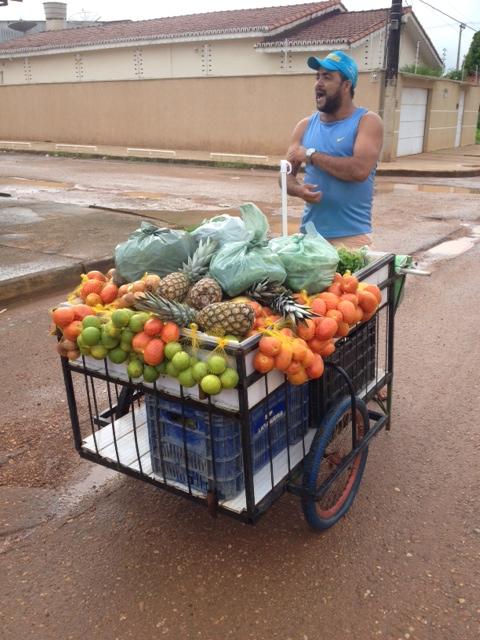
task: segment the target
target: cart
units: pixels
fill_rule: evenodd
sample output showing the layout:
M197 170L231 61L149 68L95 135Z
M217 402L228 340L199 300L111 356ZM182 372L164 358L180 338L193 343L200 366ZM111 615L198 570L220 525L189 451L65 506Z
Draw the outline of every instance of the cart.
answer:
M394 254L377 254L357 275L358 279L377 284L382 292L382 301L376 314L369 320L354 327L347 336L336 341L336 350L325 362L325 374L319 379L293 387L277 369L263 375L254 370L252 361L260 336L253 336L240 343L229 343L225 349L231 364L239 372L240 382L236 389L223 391L217 396L202 397L197 388L182 388L175 379L163 375L154 383L136 383L128 378L124 367L82 356L76 361L61 359L74 442L80 456L204 505L212 515L222 513L253 524L287 490L300 497L305 518L313 529L320 531L331 527L348 511L361 483L371 439L384 428L390 429L394 351L394 321L396 305L405 276L396 272ZM207 353L215 348L216 340L207 336L201 341L200 349ZM386 402L379 399L379 391L387 388Z

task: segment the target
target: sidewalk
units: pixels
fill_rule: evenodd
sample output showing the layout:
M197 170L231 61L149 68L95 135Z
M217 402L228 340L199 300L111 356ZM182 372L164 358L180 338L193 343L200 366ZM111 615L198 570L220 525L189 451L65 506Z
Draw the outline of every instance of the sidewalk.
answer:
M88 207L55 203L0 198L0 210L3 223L0 227L0 309L12 304L20 295L23 299L58 288L67 289L78 283L80 274L92 269L108 270L113 264L113 248L139 226L140 217L109 211L107 215L99 215L99 211ZM117 147L91 147L68 145L10 142L8 148L17 152L60 154L70 156L132 159L227 166L258 167L278 170L281 157L241 156L195 152L171 152L167 150L130 149ZM381 163L377 173L382 176L468 177L480 175L480 145L407 157L392 163ZM22 233L22 225L35 223L35 233ZM7 143L0 142L0 147L7 150Z
M16 141L0 141L0 150L70 156L108 158L128 160L150 160L160 162L176 162L184 164L203 164L215 166L224 166L229 165L271 169L278 170L282 157L276 156L182 150L138 148L101 145L86 145L58 143ZM376 171L378 176L459 177L480 176L480 145L471 145L453 149L449 149L403 157L389 163L380 162Z

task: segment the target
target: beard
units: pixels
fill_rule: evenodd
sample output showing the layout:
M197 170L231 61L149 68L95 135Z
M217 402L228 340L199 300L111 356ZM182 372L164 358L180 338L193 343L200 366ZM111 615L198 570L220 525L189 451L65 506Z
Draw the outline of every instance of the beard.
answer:
M336 93L330 96L324 95L320 97L324 97L324 105L321 107L317 106L318 111L323 113L330 114L335 113L340 108L341 104L341 93L339 88Z

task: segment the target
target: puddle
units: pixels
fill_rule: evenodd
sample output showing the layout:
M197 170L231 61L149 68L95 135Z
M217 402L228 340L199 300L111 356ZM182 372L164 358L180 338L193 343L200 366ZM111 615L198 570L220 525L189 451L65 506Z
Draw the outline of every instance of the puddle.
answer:
M379 182L375 184L375 191L381 193L389 193L402 191L415 192L442 193L473 194L480 194L480 188L476 188L431 184L395 183L397 182Z
M15 225L35 223L41 221L43 218L31 209L23 207L9 206L1 210L1 221L2 225Z

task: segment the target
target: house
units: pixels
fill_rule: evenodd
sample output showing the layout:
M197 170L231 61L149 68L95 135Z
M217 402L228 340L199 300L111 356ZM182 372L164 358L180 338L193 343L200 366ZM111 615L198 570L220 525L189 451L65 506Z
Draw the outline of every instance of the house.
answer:
M384 111L385 89L384 75L389 9L350 12L336 0L289 6L212 12L142 21L128 21L34 33L0 44L0 139L26 140L216 151L249 154L283 154L294 125L300 118L314 110L313 75L306 65L308 55L323 55L334 49L343 49L356 60L360 71L355 101L390 118L391 135L383 159L393 159L399 155L474 143L480 88L465 83L401 74L395 90L395 108ZM416 63L440 70L442 61L410 7L403 10L399 67Z

